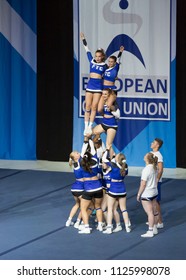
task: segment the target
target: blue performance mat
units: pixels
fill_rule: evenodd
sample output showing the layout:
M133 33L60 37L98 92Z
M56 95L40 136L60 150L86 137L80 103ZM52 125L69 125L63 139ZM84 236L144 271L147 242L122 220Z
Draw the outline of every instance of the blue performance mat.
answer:
M132 233L126 233L125 230L105 236L104 234L96 230L95 216L90 218L90 224L93 229L91 234L87 235L82 235L78 234L78 230L73 227L65 227L65 223L74 201L70 191L71 185L74 181L74 177L73 173L41 171L0 169L0 219L1 223L0 232L0 260L147 260L179 260L186 259L185 233L186 231L186 180L174 179L164 179L162 186L162 201L161 206L165 227L159 230L159 234L151 239L140 237L147 229L146 223L147 219L141 204L136 201L136 195L140 182L140 178L130 176L126 177L127 194L127 206L132 225Z

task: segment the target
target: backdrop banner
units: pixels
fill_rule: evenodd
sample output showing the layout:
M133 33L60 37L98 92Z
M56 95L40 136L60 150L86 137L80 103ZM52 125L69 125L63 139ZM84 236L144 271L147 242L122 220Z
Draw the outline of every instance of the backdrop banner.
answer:
M150 145L154 138L161 138L164 142L161 151L163 155L165 168L176 168L176 137L175 88L176 40L176 0L158 0L154 1L144 0L139 1L135 0L122 1L116 0L93 0L89 1L85 0L74 0L74 78L75 82L74 91L74 126L73 149L80 151L83 139L84 122L85 92L89 74L89 64L86 53L80 38L80 32L84 33L90 50L94 56L96 49L100 47L106 51L107 58L111 55L117 55L121 44L125 47L121 60L121 64L116 83L118 91L117 99L121 112L121 117L113 148L116 153L122 152L126 155L128 164L132 166L144 166L143 156L150 150ZM98 114L94 123L100 123L100 117ZM105 134L101 137L105 142Z
M27 1L23 0L0 0L0 159L36 159L36 0L31 0Z

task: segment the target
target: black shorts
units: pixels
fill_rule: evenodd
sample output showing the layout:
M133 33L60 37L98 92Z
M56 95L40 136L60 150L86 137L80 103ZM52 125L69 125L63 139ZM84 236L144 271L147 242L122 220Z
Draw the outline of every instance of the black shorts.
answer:
M121 195L114 195L108 192L107 194L112 197L117 199L118 198L122 198L127 196L127 194L126 193Z
M111 128L117 131L117 128L119 127L115 127L107 126L103 124L101 124L102 128L106 131Z
M102 198L103 196L103 190L102 189L97 191L91 192L84 191L82 197L83 199L88 200L92 200L94 198Z
M141 200L148 201L152 201L158 197L158 195L157 195L153 197L141 197Z
M98 91L91 90L87 90L85 91L93 94L97 94L95 93L99 94L102 94L102 90Z
M78 197L82 196L83 192L84 191L76 191L78 192L73 191L71 192L73 196Z
M158 195L156 199L159 203L161 200L161 186L162 182L158 182Z

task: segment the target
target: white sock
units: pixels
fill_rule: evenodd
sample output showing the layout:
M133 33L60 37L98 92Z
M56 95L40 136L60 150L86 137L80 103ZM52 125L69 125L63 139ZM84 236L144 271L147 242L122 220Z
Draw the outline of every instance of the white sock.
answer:
M89 122L89 127L91 127L92 129L93 123L91 122Z

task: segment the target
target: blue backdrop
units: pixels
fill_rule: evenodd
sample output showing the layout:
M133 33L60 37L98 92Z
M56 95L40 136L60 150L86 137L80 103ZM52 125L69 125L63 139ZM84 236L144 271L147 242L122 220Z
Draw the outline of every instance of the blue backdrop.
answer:
M36 159L36 0L7 0L1 0L0 3L0 159Z

